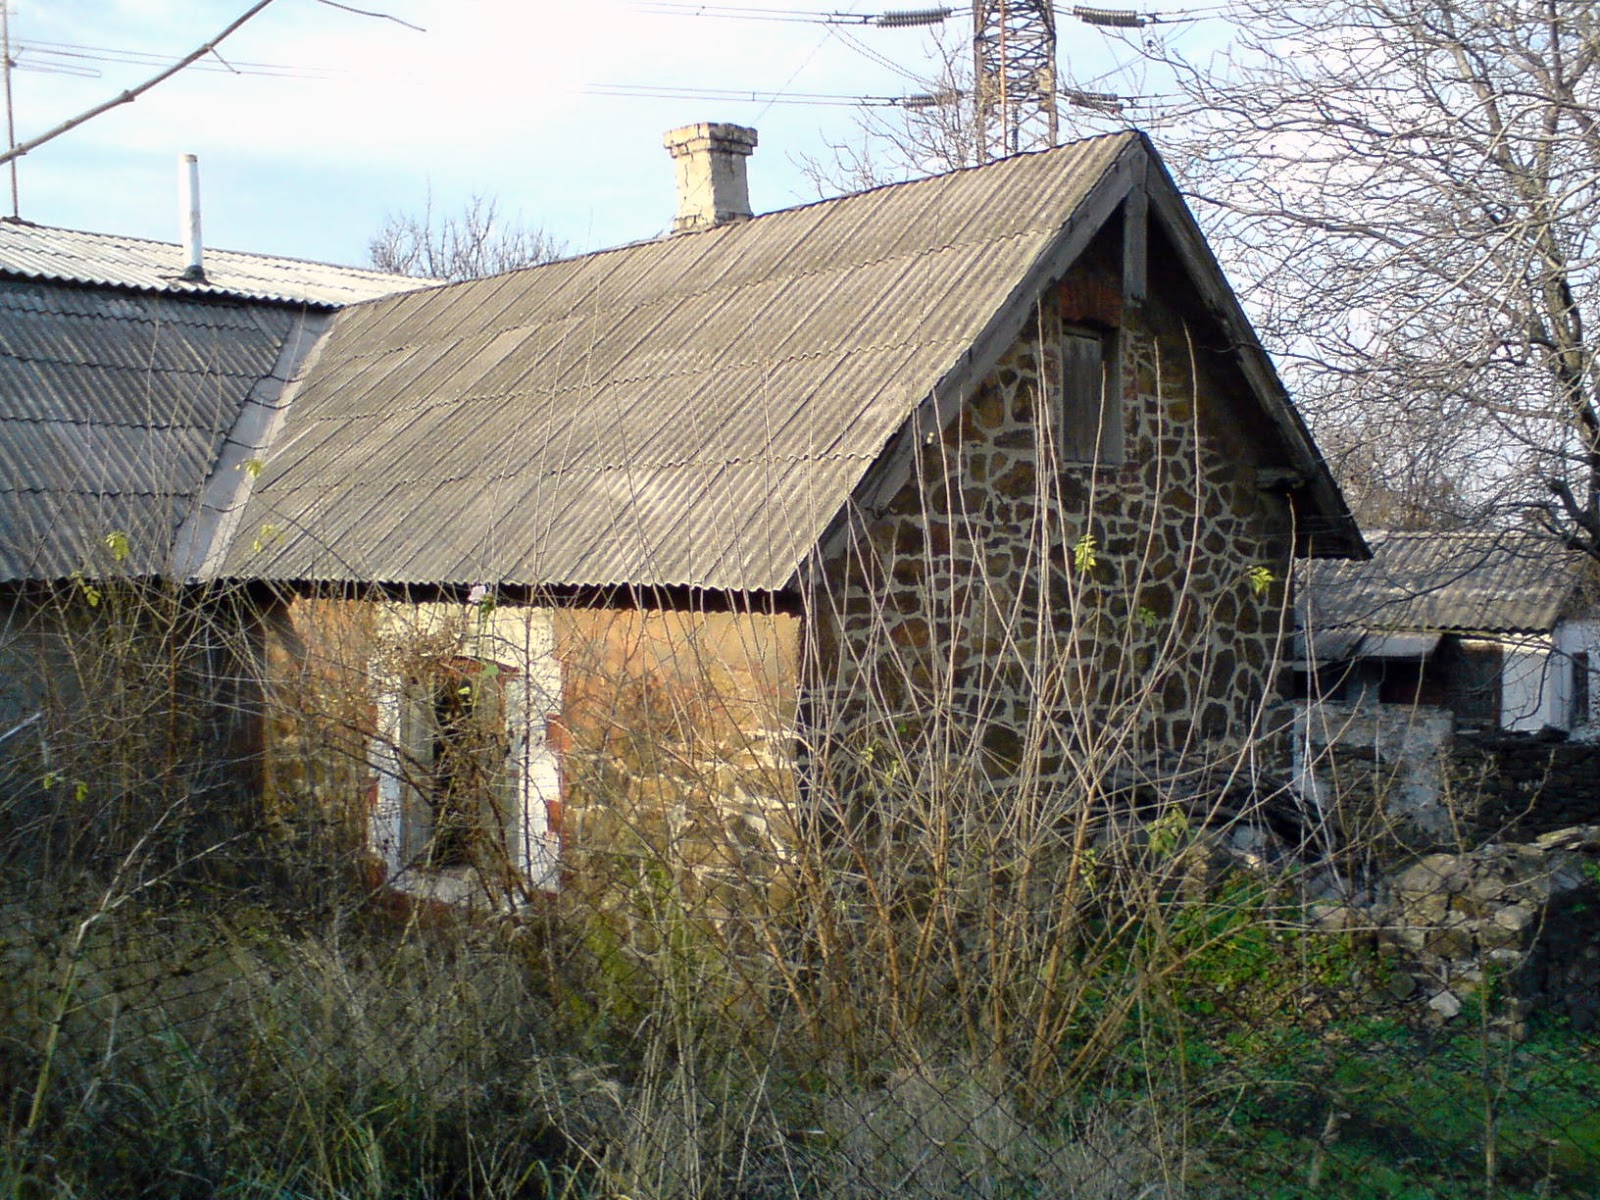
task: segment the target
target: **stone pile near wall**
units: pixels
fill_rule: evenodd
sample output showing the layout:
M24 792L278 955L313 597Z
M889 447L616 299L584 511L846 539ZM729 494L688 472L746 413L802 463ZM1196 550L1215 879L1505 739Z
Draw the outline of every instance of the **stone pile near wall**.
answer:
M1472 843L1493 839L1524 840L1555 830L1582 824L1600 824L1600 743L1549 742L1536 735L1496 733L1457 733L1452 761L1455 791L1473 798L1471 822L1465 832Z
M1376 929L1380 942L1397 951L1406 966L1395 976L1393 992L1425 1004L1439 1021L1457 1017L1466 1001L1490 988L1492 1009L1517 1036L1527 1015L1538 1009L1566 1016L1578 1030L1592 1029L1600 1019L1600 824L1551 831L1527 843L1491 843L1462 854L1431 853L1387 874L1373 901L1360 906L1323 903L1312 907L1325 928Z

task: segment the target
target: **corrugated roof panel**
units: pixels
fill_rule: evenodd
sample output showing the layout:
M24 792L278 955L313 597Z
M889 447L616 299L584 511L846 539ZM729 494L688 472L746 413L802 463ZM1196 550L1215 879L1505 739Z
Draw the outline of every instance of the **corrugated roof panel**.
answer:
M459 283L418 295L397 332L384 335L395 339L422 344L469 335L492 326L517 294L523 290L525 284L516 274L492 277L468 283Z
M552 389L542 386L543 376L542 367L560 352L557 342L544 336L549 330L518 327L514 346L509 349L505 358L493 364L477 378L472 393L479 396L548 395Z
M827 420L813 423L805 418L805 411L773 435L772 452L781 455L842 455L871 457L904 422L922 397L912 393L902 380L919 377L911 370L922 352L913 347L866 348L813 365L826 369L808 380L797 376L793 384L797 391L809 391ZM780 376L773 381L780 386L789 382ZM943 360L943 354L929 354Z
M217 437L186 430L155 430L127 427L115 428L59 422L20 422L8 424L0 441L0 476L7 490L35 490L87 494L193 494L204 477Z
M258 339L242 340L240 329L99 318L74 315L11 312L0 323L0 351L18 358L51 362L90 361L101 365L167 372L241 374L254 372L260 365L252 351ZM154 312L171 305L150 305Z
M722 237L727 253L718 263L726 273L728 283L735 286L763 278L793 278L805 272L805 249L819 228L832 217L825 205L817 204L774 215L768 228L760 231L758 236L741 236L741 226L691 235L695 237Z
M340 380L335 387L334 376L324 376L320 359L317 370L298 393L296 407L311 419L320 419L336 404L339 416L382 416L421 406L428 397L411 392L406 385L413 374L432 361L437 351L435 346L408 344L382 355L364 355L355 360L360 368L346 376L344 361L337 360L329 366L337 366Z
M119 287L187 296L265 300L334 307L430 286L434 283L369 270L208 248L205 252L205 281L184 280L185 252L179 245L129 237L60 229L13 221L0 221L0 272L43 281Z
M851 494L872 464L868 460L840 457L799 464L795 470L768 479L751 474L749 495L764 486L771 487L773 502L758 509L745 508L751 518L745 534L732 544L713 570L729 575L745 572L764 581L763 587L774 590L786 586L805 557L817 544L836 513L827 510L830 496Z
M363 538L354 536L394 507L387 502L401 485L383 479L351 480L346 486L335 490L319 486L298 487L275 496L272 505L250 505L229 553L229 561L240 577L374 580L373 568L381 565Z
M567 303L572 312L599 319L658 303L667 296L688 296L718 277L706 258L717 250L717 240L693 234L624 246L592 256L590 273L573 279L573 285L558 292L541 288L529 295ZM530 315L550 316L546 309L529 308Z
M1431 631L1499 633L1546 632L1555 626L1591 567L1583 556L1534 531L1368 534L1374 557L1365 563L1319 560L1304 569L1300 591L1308 613L1306 621L1314 631L1354 628L1376 631Z
M159 496L119 496L46 493L0 492L0 503L7 518L0 526L0 576L11 579L63 579L78 571L92 572L107 565L106 533L121 532L127 537L128 557L116 566L121 570L141 574L157 573L167 567L171 536L183 511L170 498Z
M1141 141L1130 134L810 206L709 232L645 243L506 276L383 301L341 315L298 397L268 471L258 480L244 521L275 513L289 533L263 569L284 577L456 582L679 584L733 589L781 587L909 413L1019 293L1029 271L1119 155ZM237 553L226 569L247 571Z
M257 316L245 302L154 294L93 292L74 284L10 281L0 289L0 540L9 545L0 573L88 569L96 563L88 557L110 532L123 532L140 543L137 554L118 566L124 570L165 569L176 524L196 503L222 443L252 388L272 371L295 318L288 313ZM53 522L41 516L52 505L59 513ZM20 567L27 549L34 567Z
M299 488L316 487L332 490L347 485L352 478L375 477L390 481L428 477L434 464L427 461L407 461L394 455L391 447L414 437L413 430L427 424L424 410L402 409L387 419L375 415L347 422L327 418L297 426L293 443L271 454L255 490L271 490L281 479Z
M648 252L649 246L625 251L604 251L559 264L555 273L546 277L544 267L537 272L522 272L515 276L516 290L506 293L505 307L494 317L497 325L525 325L568 316L591 318L601 311L597 304L615 304L619 297L628 302L628 289L616 281L617 274L626 268L631 253Z
M158 428L187 427L225 428L232 420L216 388L199 386L196 380L162 377L124 368L97 369L87 365L23 362L0 355L0 422L8 420L36 421L51 420Z
M1021 234L998 240L987 248L985 253L963 260L959 281L951 278L944 303L925 305L907 331L907 337L936 342L971 341L982 331L982 323L969 306L958 302L966 296L984 297L998 307L1007 301L1018 280L1051 242L1050 238L1034 234Z

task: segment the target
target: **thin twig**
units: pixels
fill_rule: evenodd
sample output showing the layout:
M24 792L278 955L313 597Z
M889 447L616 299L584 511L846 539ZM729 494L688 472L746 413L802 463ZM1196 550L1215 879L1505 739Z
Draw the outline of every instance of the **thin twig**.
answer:
M344 11L363 16L390 21L417 32L424 33L428 32L425 28L388 13L359 8L333 0L318 0L319 3Z

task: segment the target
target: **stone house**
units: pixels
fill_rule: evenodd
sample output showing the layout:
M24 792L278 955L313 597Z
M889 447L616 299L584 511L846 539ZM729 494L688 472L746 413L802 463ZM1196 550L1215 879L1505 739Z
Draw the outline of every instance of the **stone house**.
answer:
M703 124L667 135L681 185L674 235L509 274L353 304L333 315L291 369L235 472L214 469L171 568L183 581L250 590L263 702L259 785L270 809L340 813L389 883L442 897L557 887L599 860L661 863L705 896L750 885L754 863L775 859L818 791L927 772L1003 807L1019 787L1077 787L1089 773L1149 770L1251 742L1269 719L1292 559L1366 553L1341 496L1149 140L1131 132L755 217L743 183L755 131Z
M151 777L179 751L195 768L182 783L206 794L249 784L255 724L240 710L219 624L205 619L213 594L182 562L212 537L230 496L279 415L284 390L341 306L424 285L424 281L289 259L185 246L0 220L0 791L10 818L24 811L12 804L58 776L73 787L34 797L55 806L64 790L107 795L127 790L127 761ZM188 664L190 680L212 679L194 698L212 711L204 754L132 693L136 682L155 678L162 639L185 648L163 665ZM178 591L132 615L140 649L132 654L110 622L123 608L103 584L112 576L129 582L176 581ZM114 754L124 758L124 769L82 761Z
M1594 713L1590 658L1600 647L1600 608L1586 558L1533 531L1370 533L1371 560L1309 563L1302 576L1296 667L1304 689L1327 700L1444 708L1459 726L1531 733L1550 728L1585 736L1593 732Z
M1536 531L1382 532L1369 534L1373 557L1361 562L1306 563L1299 581L1294 671L1303 704L1298 750L1311 767L1301 769L1307 786L1325 795L1369 786L1355 780L1374 774L1384 780L1390 809L1414 835L1441 836L1477 818L1446 809L1446 784L1461 738L1511 748L1517 734L1588 742L1597 736L1596 683L1589 662L1600 650L1600 617L1592 561ZM1532 751L1534 775L1550 775L1549 748ZM1497 805L1491 823L1505 823ZM1583 796L1593 796L1593 784L1578 789Z

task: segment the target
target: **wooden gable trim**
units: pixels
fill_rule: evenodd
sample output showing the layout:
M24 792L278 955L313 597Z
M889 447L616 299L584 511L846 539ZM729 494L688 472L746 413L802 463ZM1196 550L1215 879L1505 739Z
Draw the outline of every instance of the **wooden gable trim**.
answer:
M1297 514L1299 553L1325 557L1370 558L1370 553L1330 471L1316 450L1310 432L1293 406L1284 387L1192 215L1164 167L1158 163L1146 191L1151 214L1174 245L1184 269L1206 307L1229 339L1239 368L1305 483L1290 494Z

